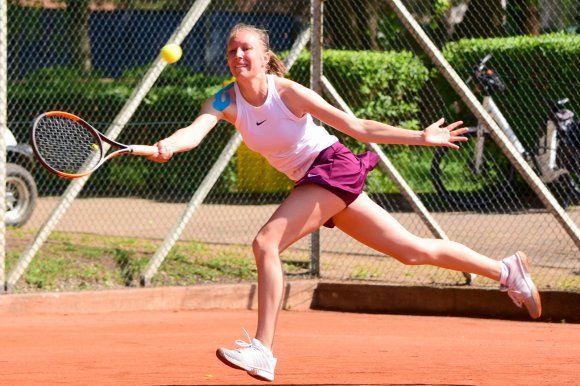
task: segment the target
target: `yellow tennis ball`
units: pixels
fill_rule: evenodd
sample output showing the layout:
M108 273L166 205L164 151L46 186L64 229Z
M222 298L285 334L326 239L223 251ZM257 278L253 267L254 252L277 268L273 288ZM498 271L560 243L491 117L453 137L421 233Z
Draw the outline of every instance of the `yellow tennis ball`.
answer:
M182 54L182 48L177 44L171 43L173 44L168 44L164 46L161 50L161 56L167 63L171 64L176 62L181 58Z
M92 145L91 143L91 147L93 151L97 151L99 149L98 145L93 143Z

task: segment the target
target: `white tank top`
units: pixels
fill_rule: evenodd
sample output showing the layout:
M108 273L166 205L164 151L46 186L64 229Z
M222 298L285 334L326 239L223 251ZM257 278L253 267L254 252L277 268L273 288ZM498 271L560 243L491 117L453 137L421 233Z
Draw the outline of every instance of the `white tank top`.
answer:
M257 107L249 104L243 97L236 83L235 87L237 114L235 125L248 148L264 156L272 166L295 181L303 177L309 167L320 152L338 141L337 137L327 132L325 128L315 124L310 114L306 114L302 117L297 117L289 110L281 99L276 89L275 80L276 75L270 74L266 77L268 81L268 95L263 105Z

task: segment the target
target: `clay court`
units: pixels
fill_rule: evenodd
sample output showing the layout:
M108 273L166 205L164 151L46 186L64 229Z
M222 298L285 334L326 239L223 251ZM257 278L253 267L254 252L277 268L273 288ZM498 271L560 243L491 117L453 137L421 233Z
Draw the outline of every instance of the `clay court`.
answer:
M253 333L257 316L252 304L228 303L228 296L212 299L210 285L203 294L192 289L189 298L182 296L188 289L137 289L67 294L43 294L11 295L0 298L3 314L0 324L0 340L4 348L0 354L0 385L35 385L231 385L264 384L239 371L224 366L214 355L219 346L232 346L235 339L244 338L242 327ZM278 359L275 384L288 385L575 385L580 367L580 324L496 320L456 317L416 316L333 312L309 310L305 297L291 298L292 310L282 310L274 352ZM209 309L195 304L206 304Z
M264 383L223 365L215 356L216 347L234 347L234 340L245 338L242 328L253 334L257 317L254 298L242 296L234 285L229 291L222 286L204 286L196 288L144 288L94 292L17 294L1 296L0 340L4 348L0 354L0 385L67 385L100 386L129 385L150 386L173 385L244 385ZM311 310L312 288L290 295L280 316L274 353L278 357L275 384L286 385L577 385L580 366L580 326L552 317L553 322L440 316L419 316L338 312ZM492 301L492 307L469 315L490 315L510 310L520 311L498 291L486 291L486 295L501 296L500 302ZM469 306L473 301L461 294L446 297L456 298ZM545 301L545 315L555 314L551 302ZM369 303L374 297L356 294ZM573 303L566 308L572 314L577 307Z

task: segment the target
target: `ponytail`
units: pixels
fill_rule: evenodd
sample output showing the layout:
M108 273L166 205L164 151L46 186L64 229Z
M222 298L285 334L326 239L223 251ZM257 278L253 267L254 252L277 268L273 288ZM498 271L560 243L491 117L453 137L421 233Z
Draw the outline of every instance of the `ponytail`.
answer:
M272 50L267 50L270 55L270 59L268 63L266 72L269 74L274 74L279 77L283 77L287 74L288 70L284 63Z

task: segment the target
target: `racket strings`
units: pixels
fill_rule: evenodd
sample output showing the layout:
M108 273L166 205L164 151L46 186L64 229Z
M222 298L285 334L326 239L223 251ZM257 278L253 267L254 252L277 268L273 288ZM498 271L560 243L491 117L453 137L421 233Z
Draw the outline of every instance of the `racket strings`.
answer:
M39 121L35 129L35 138L36 146L40 155L47 165L53 169L61 172L73 174L79 174L94 169L99 163L102 157L103 150L101 141L89 130L82 125L66 117L54 116L49 116Z

